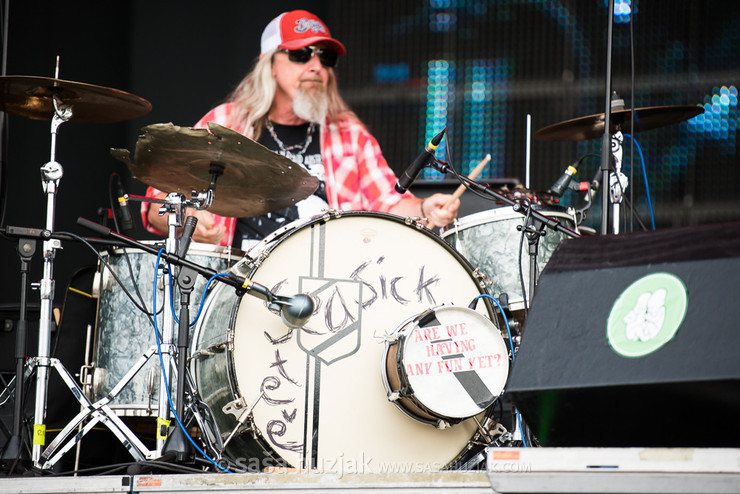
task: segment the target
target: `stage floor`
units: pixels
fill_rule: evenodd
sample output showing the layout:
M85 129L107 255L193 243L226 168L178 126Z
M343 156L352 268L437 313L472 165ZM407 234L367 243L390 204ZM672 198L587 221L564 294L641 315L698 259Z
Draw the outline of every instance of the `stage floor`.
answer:
M178 493L300 492L304 493L323 492L340 493L361 491L422 493L426 492L513 493L740 493L740 449L650 448L490 448L487 453L487 470L473 471L363 473L359 471L341 472L282 472L251 474L216 473L161 475L113 475L78 477L17 477L0 479L0 493Z

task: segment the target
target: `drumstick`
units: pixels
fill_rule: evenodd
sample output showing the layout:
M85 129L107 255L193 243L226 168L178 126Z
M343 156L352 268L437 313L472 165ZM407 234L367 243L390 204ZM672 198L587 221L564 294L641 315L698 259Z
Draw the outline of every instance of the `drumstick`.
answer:
M468 177L471 180L475 180L480 173L486 165L491 159L491 155L487 154L483 160L472 170ZM444 207L445 209L449 208L456 199L460 198L466 189L465 185L461 184L455 191L452 195L452 198L446 203Z

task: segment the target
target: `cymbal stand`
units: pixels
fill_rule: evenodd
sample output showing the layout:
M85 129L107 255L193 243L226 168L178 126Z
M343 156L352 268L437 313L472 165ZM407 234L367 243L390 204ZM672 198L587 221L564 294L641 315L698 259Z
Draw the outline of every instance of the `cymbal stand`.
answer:
M214 279L235 288L238 296L249 294L269 303L268 309L272 312L280 315L284 322L292 327L300 327L306 324L316 305L310 297L298 295L291 297L280 296L273 293L263 285L231 273ZM219 456L223 448L223 443L217 432L213 415L207 405L201 401L194 383L187 372L184 351L180 355L184 372L178 373L178 404L175 408L178 416L183 417L186 403L203 433L203 440L211 452ZM183 248L177 255L167 252L162 256L168 263L180 266L181 282L188 291L195 273L210 279L219 273L214 270L189 261L182 256L187 249ZM78 217L78 224L90 229L105 237L111 236L131 246L155 255L159 253L157 249L119 234L106 227ZM180 325L182 337L179 344L183 349L187 348L187 327L188 323L187 305L181 307ZM165 443L165 448L169 453L174 452L176 459L181 460L188 454L182 447L181 435L171 444ZM132 368L124 379L125 380L136 371ZM150 202L167 203L167 200L153 200ZM134 200L145 200L145 198L130 196ZM190 389L189 396L184 393L186 388ZM172 203L176 204L179 199L173 199ZM195 201L197 207L203 206Z
M156 444L156 451L161 452L167 438L167 431L169 426L170 410L168 399L167 383L171 383L172 372L176 370L175 348L173 342L175 321L171 311L172 295L171 291L167 290L168 278L167 264L162 264L156 274L158 286L164 287L163 311L160 347L163 366L160 375L158 405ZM159 214L171 213L168 217L168 236L166 240L166 252L173 254L177 252L177 244L176 229L183 225L183 219L185 211L182 198L179 194L172 193L167 196L165 203L160 208ZM165 372L170 375L170 380L166 378Z
M40 285L40 310L38 352L35 360L37 367L36 379L32 458L33 462L37 467L41 456L42 448L45 442L45 425L46 403L50 361L50 346L52 311L52 303L54 295L53 265L56 249L62 248L59 239L50 238L43 241L43 275ZM72 118L72 106L63 104L54 94L53 100L55 112L51 122L51 148L50 161L41 168L43 188L47 198L46 217L46 230L53 233L55 221L55 207L56 193L63 174L63 167L55 160L57 131L60 125Z
M602 136L601 157L601 165L600 169L601 173L602 194L601 213L601 234L608 234L608 205L610 201L608 184L610 180L610 171L609 162L610 158L611 138L610 134L611 128L611 100L612 92L611 88L612 80L612 54L613 34L614 0L608 0L607 42L606 59L605 94L604 131Z
M158 415L157 450L164 453L174 453L176 461L188 461L192 456L192 448L178 424L169 426L170 408L168 393L168 385L173 386L171 376L177 372L176 397L173 398L176 416L182 420L184 409L186 374L186 365L189 330L189 304L197 273L191 268L182 265L177 271L177 280L180 296L180 313L177 348L174 343L175 318L170 310L172 299L172 290L164 289L164 303L162 337L161 345L164 368L160 376ZM209 189L199 193L192 191L192 200L185 200L183 196L177 193L169 193L159 210L160 215L168 214L168 235L166 243L166 254L176 254L181 258L185 257L198 218L190 217L184 222L186 207L197 209L205 209L212 204L217 176L214 171ZM167 269L161 269L162 286L167 287ZM183 235L180 241L177 240L177 228L184 226ZM170 380L166 378L165 369L169 372ZM164 425L170 427L170 433Z
M617 131L612 135L611 144L611 152L614 159L614 169L609 176L609 195L612 206L612 233L616 234L620 234L620 214L621 204L629 181L626 175L622 173L621 167L623 156L623 150L622 146L623 140L623 135L621 131Z
M54 439L41 454L39 459L34 461L34 465L43 469L50 468L86 434L99 421L105 424L127 448L134 458L142 459L155 457L111 409L107 406L133 377L136 371L142 367L154 351L139 358L138 367L129 371L107 396L95 403L91 403L86 394L58 359L46 357L47 366L56 369L65 384L82 406L80 413L58 433ZM41 229L8 226L5 230L6 235L19 238L19 251L23 253L22 257L33 255L34 247L37 240L59 239L60 235ZM39 357L34 357L29 360L20 379L14 378L11 383L0 395L3 400L12 392L16 392L16 404L23 401L23 383L30 378L34 369L42 369ZM5 447L3 463L7 464L14 444L10 443ZM79 433L74 435L72 441L60 448L63 442L80 425ZM93 419L82 427L83 422L91 415ZM25 351L16 350L18 355L25 355ZM19 329L23 326L19 322ZM17 346L22 342L18 341Z

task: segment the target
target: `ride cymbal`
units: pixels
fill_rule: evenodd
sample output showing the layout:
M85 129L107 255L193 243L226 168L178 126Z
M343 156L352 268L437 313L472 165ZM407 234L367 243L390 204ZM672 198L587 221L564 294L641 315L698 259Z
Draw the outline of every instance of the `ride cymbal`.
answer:
M302 167L289 159L270 150L239 133L211 122L208 129L196 129L176 126L171 123L152 124L143 128L137 142L133 164L129 158L129 151L124 149L111 149L112 154L127 164L134 178L167 193L177 192L189 198L192 191L208 190L214 166L222 172L217 179L213 203L207 210L218 215L232 217L244 217L255 216L288 207L309 196L319 187L319 181Z
M601 113L569 120L550 125L540 129L534 134L534 138L545 141L569 141L593 139L603 136L605 121L605 114ZM669 125L690 119L704 111L701 106L661 106L640 108L634 110L634 132L642 131ZM610 135L619 131L631 133L631 109L612 111L610 115Z
M151 111L152 106L147 100L120 90L94 85L51 78L32 76L0 76L0 110L9 113L36 120L51 120L55 114L54 97L63 105L71 106L72 114L68 121L78 122L109 123L122 121L145 115Z

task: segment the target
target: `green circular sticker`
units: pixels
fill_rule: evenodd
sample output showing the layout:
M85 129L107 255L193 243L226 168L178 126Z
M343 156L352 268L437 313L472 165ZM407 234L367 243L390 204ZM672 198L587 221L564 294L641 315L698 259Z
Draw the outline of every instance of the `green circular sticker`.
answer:
M652 273L639 279L630 285L617 299L612 308L607 321L607 338L610 345L617 354L626 357L642 357L657 350L673 338L685 317L687 306L687 290L681 279L671 273Z

